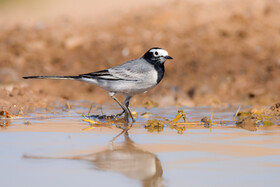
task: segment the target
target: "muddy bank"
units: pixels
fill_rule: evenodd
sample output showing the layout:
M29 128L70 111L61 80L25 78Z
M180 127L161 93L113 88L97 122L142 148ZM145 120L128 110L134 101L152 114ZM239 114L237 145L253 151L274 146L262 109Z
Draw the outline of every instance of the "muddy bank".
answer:
M243 1L221 1L201 2L170 1L165 4L146 5L145 14L141 8L125 12L117 20L109 21L105 15L103 24L93 23L80 19L63 18L59 17L30 24L18 23L5 27L5 22L1 22L2 28L0 32L0 86L1 92L0 100L2 109L9 110L31 110L42 105L51 105L58 101L63 105L68 100L77 100L86 99L98 104L102 104L107 101L111 102L105 92L99 88L83 83L67 81L60 81L40 80L24 81L20 77L31 75L72 75L94 71L110 67L131 59L140 57L150 47L159 46L168 50L169 54L174 57L174 61L166 64L166 75L161 83L155 88L146 94L133 98L131 104L141 106L151 99L161 106L179 105L192 106L233 104L248 105L271 105L279 101L280 79L280 31L279 13L280 3L276 1Z

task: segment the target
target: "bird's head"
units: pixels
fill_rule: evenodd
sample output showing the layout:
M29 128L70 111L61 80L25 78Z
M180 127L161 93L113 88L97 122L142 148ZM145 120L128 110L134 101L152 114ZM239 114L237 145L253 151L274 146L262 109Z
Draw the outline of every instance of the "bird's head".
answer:
M167 59L174 59L170 56L169 56L167 51L161 48L155 47L150 49L144 54L143 58L150 62L157 62L163 64L164 64Z

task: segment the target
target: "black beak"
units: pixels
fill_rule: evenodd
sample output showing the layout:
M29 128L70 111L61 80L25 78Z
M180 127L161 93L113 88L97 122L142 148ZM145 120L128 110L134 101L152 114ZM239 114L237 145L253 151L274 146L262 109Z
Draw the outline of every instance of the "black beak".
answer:
M174 59L170 56L165 56L165 59Z

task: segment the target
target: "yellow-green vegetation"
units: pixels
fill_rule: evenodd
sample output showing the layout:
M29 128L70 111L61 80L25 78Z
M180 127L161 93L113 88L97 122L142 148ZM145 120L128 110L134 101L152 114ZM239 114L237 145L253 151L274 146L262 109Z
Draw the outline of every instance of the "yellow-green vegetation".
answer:
M173 129L177 130L178 135L179 134L183 134L184 131L186 131L187 116L186 113L183 112L183 110L178 110L178 114L175 117L170 123L170 128ZM149 119L147 123L144 128L148 130L148 132L159 132L163 131L164 127L164 123L158 120L154 119L150 120ZM178 121L182 118L183 118L184 123L179 123Z
M149 119L146 125L145 124L145 129L149 130L147 131L152 133L155 132L162 132L164 127L164 123L158 120L154 119L150 120Z
M267 120L263 122L263 126L265 127L269 127L273 125L274 125L274 123L270 121Z
M132 111L132 113L131 113L134 118L137 118L138 114L136 111Z
M172 129L176 129L178 134L183 134L184 131L186 131L187 115L184 111L183 113L183 110L178 110L178 114L176 116L172 121L170 124L170 128ZM184 124L179 124L178 122L182 117L184 121Z
M251 131L256 131L261 124L264 127L270 127L277 124L279 122L280 114L280 104L276 104L269 108L259 109L254 108L249 110L240 111L242 107L238 107L236 112L232 121L227 121L229 123L231 124L235 122L237 127L245 129ZM148 120L144 127L147 131L152 133L157 131L158 133L163 131L166 124L171 129L175 129L178 134L182 134L187 129L187 125L202 125L206 128L211 128L213 124L221 126L227 122L223 119L219 122L213 122L213 112L211 117L204 116L200 121L190 122L187 121L187 114L182 110L178 110L178 114L171 121L167 120L162 120L154 119ZM84 116L83 121L90 123L90 127L82 130L87 130L92 129L98 127L112 127L112 123L123 123L122 118L119 119L114 116L96 115L97 119L103 119L99 122ZM141 114L142 117L148 118L153 115L149 111ZM7 114L2 112L2 116L10 116ZM137 112L133 112L133 116L137 116L138 114Z
M269 108L264 108L260 109L254 108L248 111L245 111L237 112L236 115L238 118L236 122L236 126L239 127L243 128L250 131L256 131L260 124L262 124L264 128L265 127L270 127L274 125L277 120L279 123L280 113L280 103L276 103Z
M112 123L110 122L102 122L96 121L89 119L83 119L83 121L87 122L91 125L90 126L83 129L82 129L83 131L88 130L89 130L99 127L103 127L112 128Z
M84 115L83 114L84 119L81 119L84 121L89 123L91 125L88 127L81 130L89 130L93 129L97 127L110 127L111 129L112 125L112 121L111 120L103 122L99 121L96 121L89 118ZM102 115L101 117L103 117ZM110 119L110 116L109 117Z
M256 131L258 126L259 126L259 122L255 116L249 116L238 120L237 122L236 120L236 126L247 130L250 131Z
M183 117L184 123L188 122L186 121L187 117L186 113L183 112L183 110L178 110L178 114L176 116L172 121L174 123L179 122L177 121Z
M95 121L88 118L85 118L82 120L91 124L97 124L102 122Z
M172 124L171 123L170 128L173 129L177 130L178 135L179 134L183 134L184 131L186 131L186 126L184 125L180 125Z

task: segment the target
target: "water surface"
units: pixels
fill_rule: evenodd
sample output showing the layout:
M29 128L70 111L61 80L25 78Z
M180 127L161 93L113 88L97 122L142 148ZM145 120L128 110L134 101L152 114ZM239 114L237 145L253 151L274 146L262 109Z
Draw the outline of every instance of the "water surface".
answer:
M87 113L88 109L81 103L71 103L76 108L63 111L58 108L51 112L47 112L42 109L27 117L9 120L10 126L0 129L0 163L1 167L0 174L0 186L116 186L278 186L280 179L277 175L280 171L280 131L279 127L269 128L260 128L255 133L235 127L233 117L237 107L213 108L206 107L196 108L182 108L187 114L189 122L199 121L203 117L213 115L213 122L228 121L222 125L213 125L211 129L196 125L189 125L183 134L178 134L176 130L171 128L166 121L171 120L176 116L178 108L134 108L138 113L137 121L128 131L124 126L106 125L86 130L90 125L82 120L81 113ZM150 133L143 127L149 119L156 119L164 121L165 125L163 131L158 133ZM119 108L112 108L108 105L102 108L103 113L117 113ZM140 115L147 111L152 113L151 118L146 118ZM95 108L94 113L101 113L101 109Z

